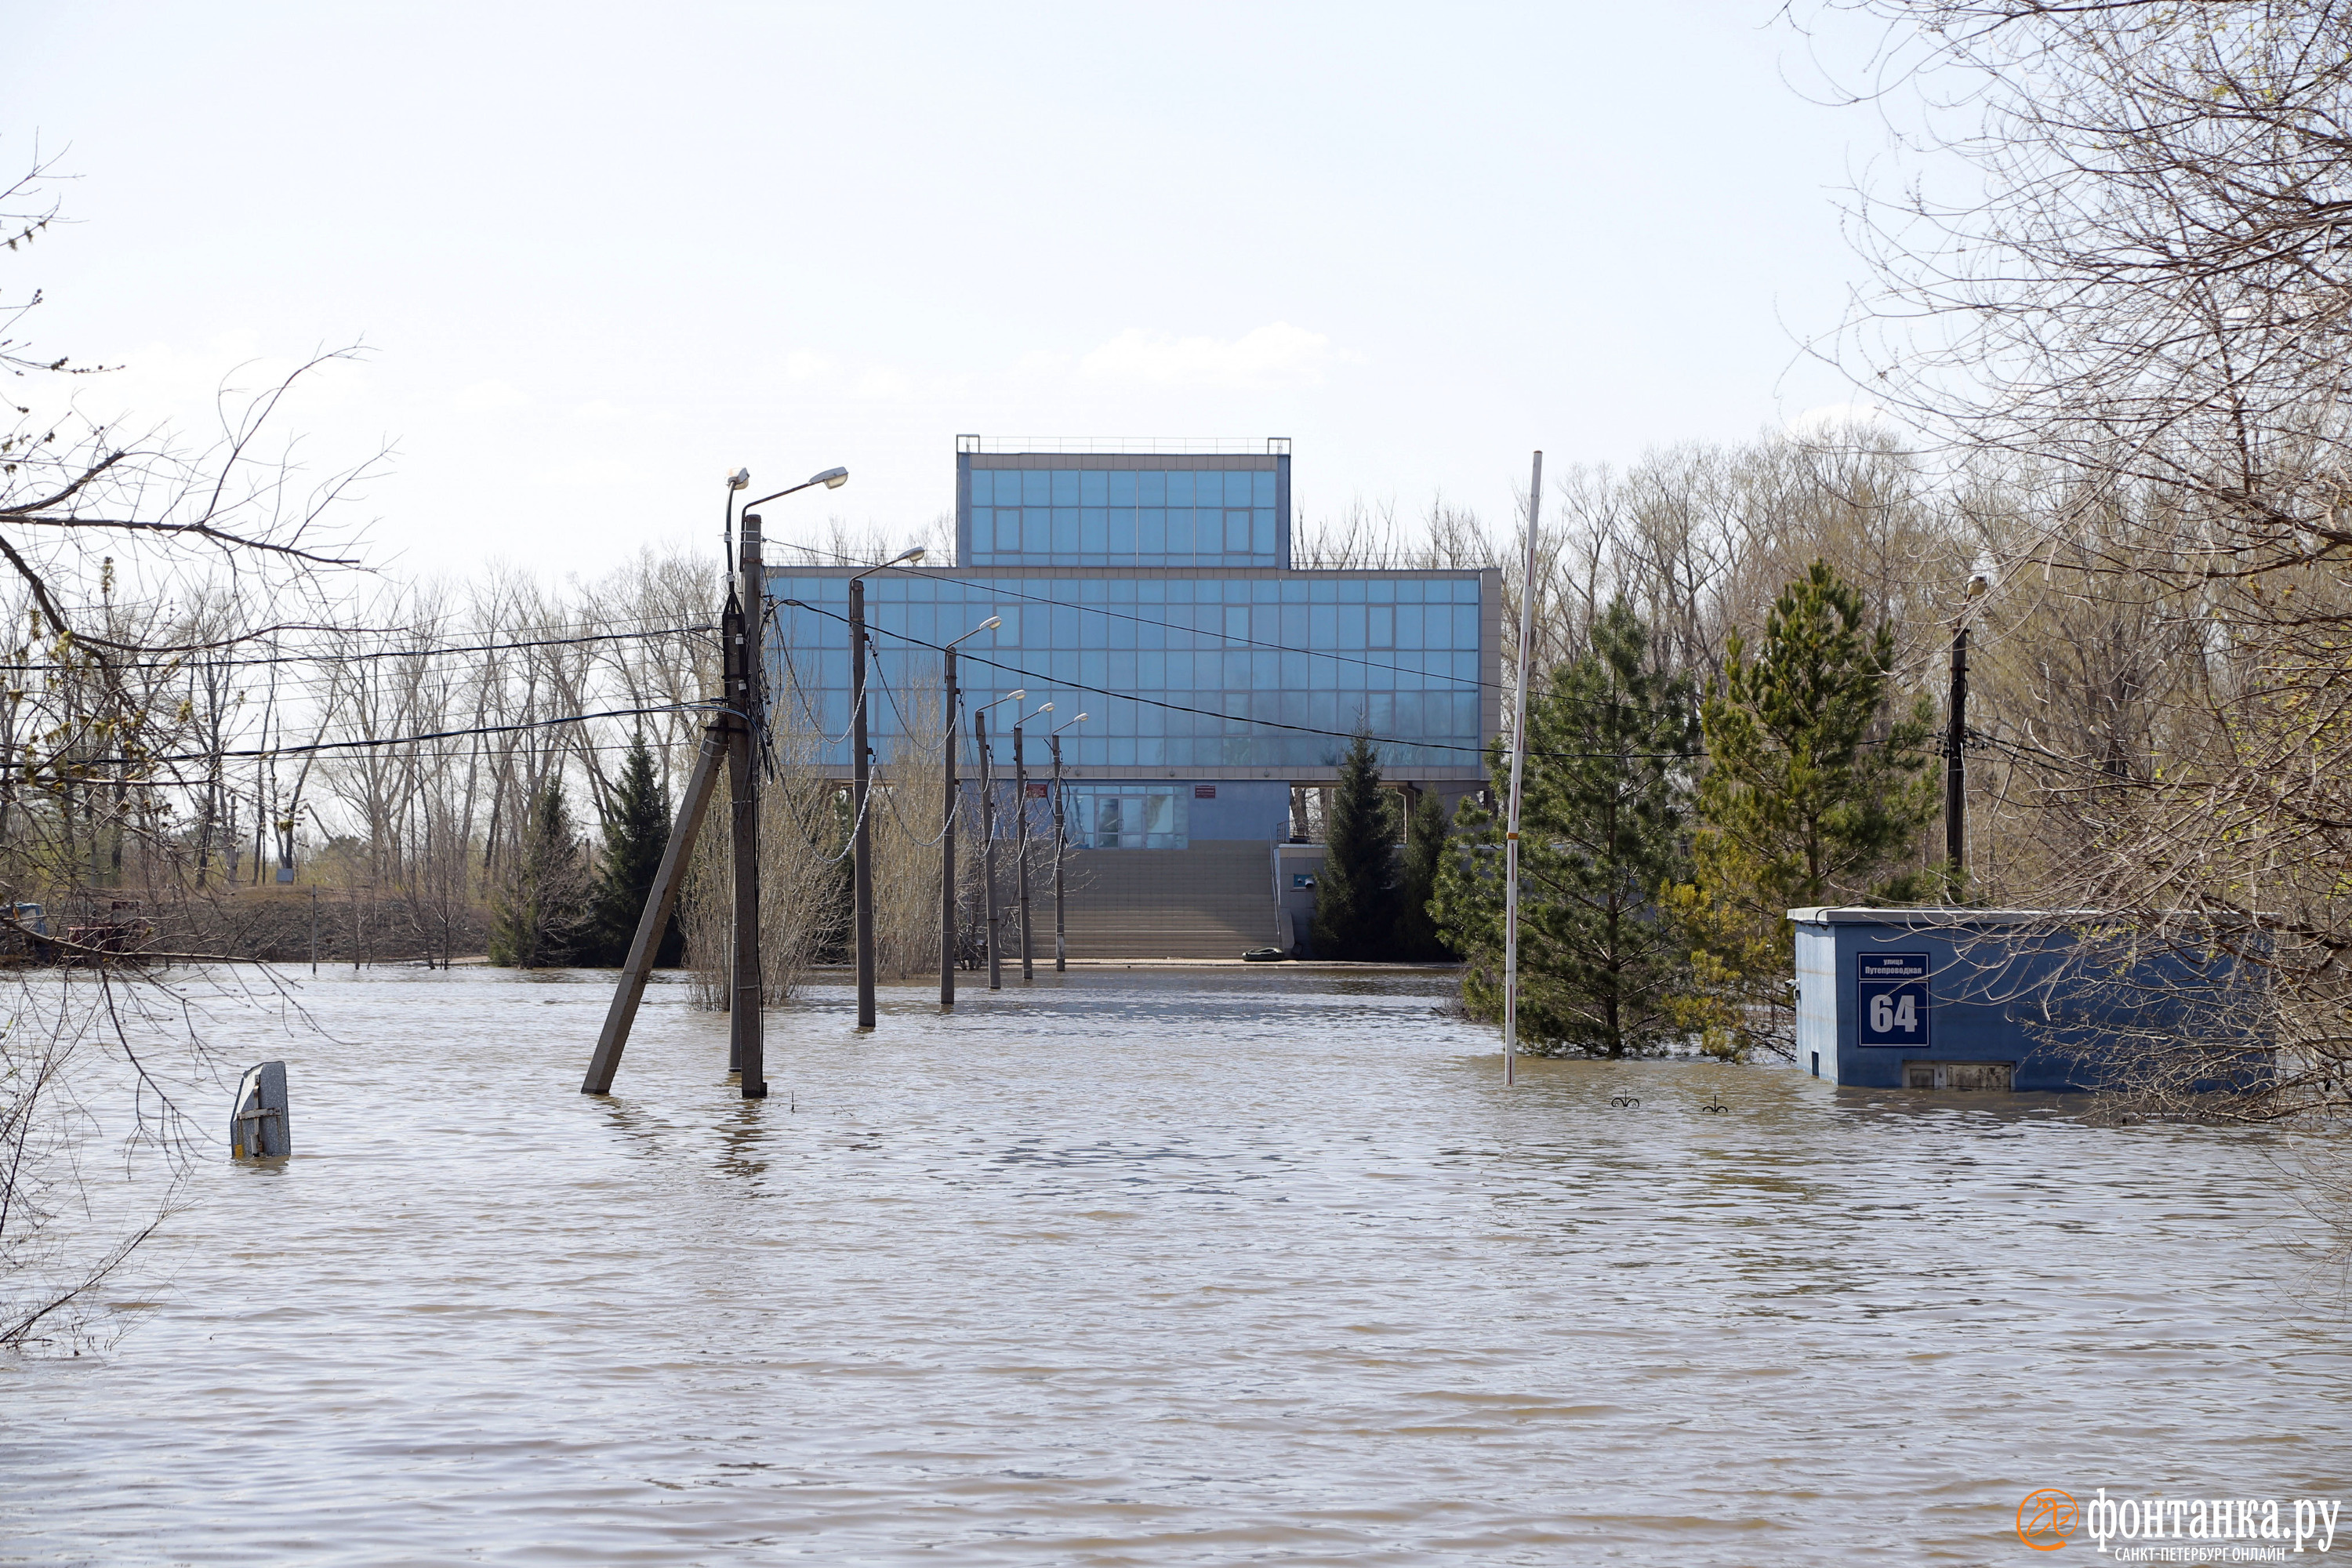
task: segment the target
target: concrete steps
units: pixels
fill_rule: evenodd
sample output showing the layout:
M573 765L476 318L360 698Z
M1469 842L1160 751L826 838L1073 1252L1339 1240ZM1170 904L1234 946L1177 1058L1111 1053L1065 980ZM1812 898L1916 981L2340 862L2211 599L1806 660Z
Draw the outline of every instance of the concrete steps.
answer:
M1263 841L1195 841L1184 850L1102 850L1076 853L1066 863L1067 952L1076 958L1234 958L1245 949L1276 942L1270 851ZM1051 952L1051 897L1047 897L1039 931L1039 950Z

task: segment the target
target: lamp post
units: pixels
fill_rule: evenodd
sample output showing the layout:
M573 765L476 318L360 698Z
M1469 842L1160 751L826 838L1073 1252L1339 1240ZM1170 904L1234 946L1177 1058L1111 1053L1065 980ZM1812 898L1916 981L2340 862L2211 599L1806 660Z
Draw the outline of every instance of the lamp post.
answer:
M848 479L848 470L843 467L835 467L821 472L802 482L745 503L746 512L751 507L821 485L830 489L841 488ZM748 488L749 471L745 468L728 478L730 490Z
M733 910L730 996L730 1068L737 1073L742 1099L766 1097L761 1008L763 980L760 951L757 748L765 727L763 637L765 592L760 516L751 509L817 485L835 489L847 480L847 469L836 467L743 505L739 544L730 527L730 575L722 630L729 753ZM750 485L749 468L740 468L727 479L730 513L735 493Z
M749 509L821 485L829 489L838 489L848 480L848 470L844 467L835 467L821 472L800 483L769 494L744 504L745 524L749 527L757 523L758 520ZM727 477L727 520L725 534L726 558L731 569L740 565L734 537L735 524L734 494L748 487L751 478L748 468L741 468ZM757 592L764 585L754 584L751 590Z
M1026 854L1029 820L1026 788L1025 751L1023 742L1023 725L1025 720L1017 720L1013 731L1015 749L1017 812L1016 855L1022 976L1025 984L1034 981L1031 907ZM1053 711L1054 702L1047 701L1027 717L1034 717Z
M748 468L740 468L726 477L725 520L722 535L724 558L731 570L736 561L734 543L735 495L749 486L750 477Z
M766 601L758 517L745 509L741 551L735 545L735 495L751 483L747 468L726 475L727 598L722 616L723 691L705 731L671 831L638 921L581 1090L588 1095L609 1092L723 763L730 778L734 931L725 1000L730 1016L730 1070L738 1074L741 1097L754 1100L767 1095L761 1032L755 748L764 730L764 692L761 626ZM835 468L751 504L756 505L816 485L836 488L847 479L846 468Z
M981 707L973 712L976 747L980 754L983 844L984 930L990 990L1001 990L1001 957L998 932L997 887L994 871L994 817L992 787L992 761L986 735L986 710L1006 701L1017 702L1025 698L1025 689L1018 689Z
M734 658L741 628L730 619L730 614L740 611L741 600L737 594L734 574L738 563L735 542L735 496L749 486L751 475L745 466L727 475L722 543L732 611L722 611L722 691L727 694L718 725L730 738L726 743L732 788L733 724L725 718L723 710L731 701L736 678ZM733 1014L734 964L730 950L727 984L719 998L721 1011ZM729 1072L737 1072L740 1067L740 1043L730 1024Z
M1063 857L1066 845L1065 816L1060 735L1062 731L1087 721L1089 715L1084 711L1049 731L1053 773L1055 847L1054 875L1055 973L1066 973L1066 962L1064 904Z
M852 639L853 856L857 1029L873 1029L876 1016L871 849L869 815L871 752L869 747L866 629L864 605L865 577L887 567L921 559L926 551L916 546L886 562L852 575L848 582L850 635Z
M1001 616L992 616L985 622L943 646L944 690L944 788L942 845L942 879L940 964L941 1006L955 1005L955 973L958 922L957 870L954 833L959 787L956 767L958 745L957 724L958 692L956 647L961 641L1001 626Z

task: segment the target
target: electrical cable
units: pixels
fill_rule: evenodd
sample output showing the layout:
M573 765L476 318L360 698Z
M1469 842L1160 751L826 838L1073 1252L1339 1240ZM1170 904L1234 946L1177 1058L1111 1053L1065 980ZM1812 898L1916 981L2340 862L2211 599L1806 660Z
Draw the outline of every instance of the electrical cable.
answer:
M361 738L285 746L135 757L121 756L66 759L74 767L140 765L171 763L231 761L366 749L470 736L514 732L604 719L715 710L712 703L688 703L613 710L516 721L503 724L458 728L402 736ZM26 772L28 764L12 761L0 764Z
M334 651L275 656L262 658L183 661L164 660L108 666L114 670L153 669L174 671L327 662L341 664L381 659L436 658L455 655L630 640L717 631L715 626L692 625L566 637L555 637L438 647L375 650L353 653ZM47 673L81 671L89 666L53 664L0 664L0 673Z
M877 656L870 668L872 679L880 684L894 713L898 714L902 736L915 733L895 695L881 672L877 649ZM904 831L911 837L915 832L898 807L894 790L885 790L886 803ZM951 816L942 822L941 829L929 839L920 841L914 847L921 848L940 843L945 837L952 820ZM961 793L959 789L959 810ZM869 797L872 791L869 784Z
M1168 651L1215 651L1236 645L1270 652L1292 654L1394 671L1401 666L1321 649L1310 649L1181 626L1172 621L1124 614L1100 605L1078 604L1001 587L994 584L967 578L929 575L924 580L953 582L968 587L982 588L996 597L1021 599L1055 608L1066 608L1215 641L1215 647ZM1437 676L1420 670L1425 679L1443 680L1454 686L1483 689L1507 690L1508 687L1475 677ZM784 598L771 600L778 604L801 605L798 599ZM1443 650L1394 649L1405 653Z
M969 649L960 650L958 657L1037 683L1040 689L1064 689L1080 690L1169 710L1215 718L1223 721L1347 741L1356 739L1356 733L1273 721L1241 717L1045 675L989 658ZM1528 755L1553 760L1645 760L1696 761L1701 752L1540 752L1530 751ZM1370 743L1486 754L1486 748L1449 742L1368 735ZM943 646L883 628L869 627L869 632L934 651L943 651ZM797 601L789 601L817 614L847 623L847 616Z
M855 704L848 725L839 736L825 736L821 721L808 702L806 686L800 679L792 660L790 644L778 644L784 655L788 679L812 730L816 735L821 744L829 747L847 743L855 730Z

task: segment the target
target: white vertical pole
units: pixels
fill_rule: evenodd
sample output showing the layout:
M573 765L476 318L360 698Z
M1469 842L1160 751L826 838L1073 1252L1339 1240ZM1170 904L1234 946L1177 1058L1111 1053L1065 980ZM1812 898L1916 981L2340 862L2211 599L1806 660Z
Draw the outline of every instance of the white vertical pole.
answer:
M1528 515L1526 570L1521 600L1510 787L1506 843L1506 937L1503 1042L1506 1086L1515 1083L1515 1061L1517 1040L1518 942L1518 865L1533 626L1536 614L1537 534L1543 454L1534 452Z

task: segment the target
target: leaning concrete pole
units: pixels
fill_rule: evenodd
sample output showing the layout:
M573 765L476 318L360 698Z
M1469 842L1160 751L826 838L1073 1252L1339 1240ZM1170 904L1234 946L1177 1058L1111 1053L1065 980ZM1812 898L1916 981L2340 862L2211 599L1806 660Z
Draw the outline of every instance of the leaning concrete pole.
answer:
M586 1094L608 1094L682 883L684 872L713 794L720 765L730 749L722 721L716 721L704 731L687 788L657 869L582 1088Z

